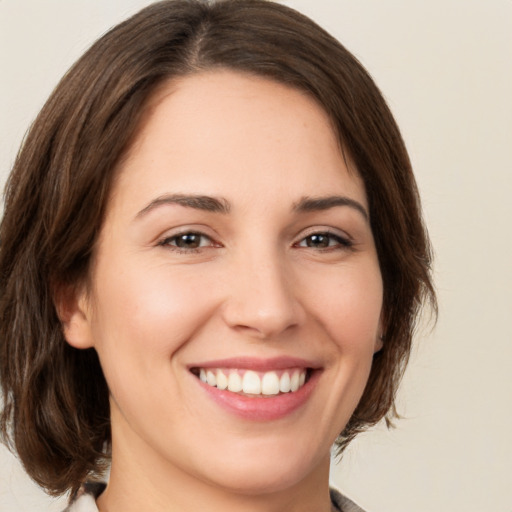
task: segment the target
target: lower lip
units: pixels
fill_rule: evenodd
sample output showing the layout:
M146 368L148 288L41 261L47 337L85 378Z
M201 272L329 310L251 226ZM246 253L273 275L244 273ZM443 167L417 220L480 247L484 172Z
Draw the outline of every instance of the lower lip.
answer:
M275 420L286 417L305 404L309 398L315 386L319 376L320 371L314 370L307 382L301 388L295 392L283 393L278 395L266 397L249 397L225 390L220 390L196 379L199 384L206 392L211 399L226 410L244 419L255 421L266 421Z

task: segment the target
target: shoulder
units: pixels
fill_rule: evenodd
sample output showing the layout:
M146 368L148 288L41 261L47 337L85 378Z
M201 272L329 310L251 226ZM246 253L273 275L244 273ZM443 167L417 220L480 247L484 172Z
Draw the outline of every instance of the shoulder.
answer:
M63 512L98 512L98 509L96 505L96 498L102 493L106 486L106 483L92 482L88 482L83 485L73 500Z
M349 499L341 494L340 492L333 488L330 488L330 492L331 500L333 507L333 512L365 512L365 511Z

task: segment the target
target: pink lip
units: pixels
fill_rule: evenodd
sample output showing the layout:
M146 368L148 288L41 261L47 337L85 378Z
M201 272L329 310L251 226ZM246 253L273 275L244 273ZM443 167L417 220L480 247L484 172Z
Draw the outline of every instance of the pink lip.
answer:
M197 363L189 366L189 368L219 368L248 369L262 372L276 370L283 370L291 368L304 368L319 369L320 365L304 359L286 356L279 356L281 357L269 358L239 357Z
M321 371L312 371L309 380L297 392L283 393L278 395L266 397L251 397L224 390L220 390L201 381L196 377L196 382L212 400L225 410L244 419L254 421L270 421L286 417L304 405L310 397L318 381ZM267 371L291 368L306 368L316 370L320 367L306 360L288 357L281 357L269 359L263 359L240 357L195 364L189 368L235 368L250 369L256 371Z

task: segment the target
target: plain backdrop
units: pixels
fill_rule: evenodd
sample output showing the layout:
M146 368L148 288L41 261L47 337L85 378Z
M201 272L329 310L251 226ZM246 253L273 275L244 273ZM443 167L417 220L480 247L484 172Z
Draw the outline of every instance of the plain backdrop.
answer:
M356 440L332 472L332 482L370 512L511 512L512 462L512 228L512 0L291 0L283 2L309 15L346 45L368 68L385 95L397 119L409 149L421 191L425 215L436 252L435 274L440 303L440 317L435 331L419 331L412 359L398 398L403 418L392 432L381 426ZM96 38L122 19L151 2L141 0L0 0L0 171L3 184L26 129L63 73ZM0 446L0 508L1 512L59 511L65 502L51 500L30 482L14 458Z

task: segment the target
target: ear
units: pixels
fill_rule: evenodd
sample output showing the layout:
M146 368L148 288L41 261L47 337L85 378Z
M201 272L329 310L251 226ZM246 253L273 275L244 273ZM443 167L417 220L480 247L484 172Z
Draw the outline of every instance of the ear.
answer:
M384 340L384 323L382 319L382 317L379 322L379 326L374 346L374 354L378 352L383 348Z
M78 349L86 349L94 346L91 328L91 310L85 286L63 285L61 284L54 287L54 302L57 313L61 323L64 336L67 342L72 346Z
M383 347L383 336L381 333L381 331L379 331L379 333L376 338L374 346L374 354L380 351Z

